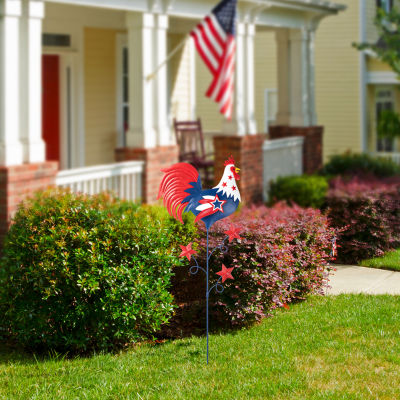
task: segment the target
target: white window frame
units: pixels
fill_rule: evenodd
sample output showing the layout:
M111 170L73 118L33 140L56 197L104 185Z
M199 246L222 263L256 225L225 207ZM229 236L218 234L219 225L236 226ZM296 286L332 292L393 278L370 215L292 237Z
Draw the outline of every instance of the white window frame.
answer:
M123 118L123 109L125 105L129 107L129 103L124 103L123 98L123 81L124 77L123 64L123 50L128 47L127 38L127 34L118 34L116 38L117 43L116 44L116 118L117 140L116 144L119 149L126 146L125 130Z
M270 95L273 94L277 94L277 89L270 88L266 88L264 91L264 129L267 134L268 132L270 123L275 121L276 119L276 115L269 115L269 109Z
M395 92L395 87L391 86L383 85L377 85L375 88L374 104L375 124L375 139L376 137L375 144L376 150L378 153L378 146L377 123L378 119L377 110L377 106L379 102L383 103L390 102L393 104L392 109L395 112L397 108ZM390 92L390 97L384 98L383 99L378 97L379 92L383 92L381 91L386 91ZM393 148L392 152L395 152L398 144L396 137L393 141Z

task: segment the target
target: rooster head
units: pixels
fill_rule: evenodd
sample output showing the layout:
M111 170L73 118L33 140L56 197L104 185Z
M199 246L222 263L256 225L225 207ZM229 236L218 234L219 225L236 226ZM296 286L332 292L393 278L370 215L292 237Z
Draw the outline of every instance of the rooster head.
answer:
M224 175L226 172L231 173L232 173L235 180L240 180L240 174L239 176L240 169L236 167L235 166L235 162L232 156L227 160L226 160L224 164L225 166L225 171Z

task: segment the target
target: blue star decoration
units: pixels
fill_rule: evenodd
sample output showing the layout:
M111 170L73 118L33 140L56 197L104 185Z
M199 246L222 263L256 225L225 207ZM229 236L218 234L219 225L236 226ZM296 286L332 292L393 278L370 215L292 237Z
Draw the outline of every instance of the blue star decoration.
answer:
M221 210L219 211L223 212L223 207L222 209L223 204L227 201L221 201L218 197L218 195L216 195L214 200L211 204L213 205L213 211L217 210Z

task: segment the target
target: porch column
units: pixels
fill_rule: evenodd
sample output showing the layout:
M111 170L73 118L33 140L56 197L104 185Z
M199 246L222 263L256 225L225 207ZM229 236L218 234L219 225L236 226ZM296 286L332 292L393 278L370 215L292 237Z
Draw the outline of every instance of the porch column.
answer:
M42 20L44 16L44 5L42 1L22 0L22 16L20 26L20 101L21 108L20 115L20 124L21 140L23 147L23 161L27 163L40 162L45 161L45 144L42 138L42 64L41 60L42 54Z
M313 38L308 29L281 29L277 31L278 65L278 105L277 124L296 126L310 126L315 122L314 97L312 92L314 88L314 80L312 75L314 74L313 65L311 67L311 49L313 49L313 42L309 39Z
M158 140L157 143L161 146L163 146L171 144L171 139L168 121L168 106L167 73L167 65L164 65L158 72L154 80L154 88L156 104L154 117L155 121L154 127L157 133ZM158 14L155 18L154 45L154 55L153 71L166 60L167 54L167 31L169 24L168 15Z
M245 106L246 125L246 133L253 135L257 133L257 126L255 118L255 56L254 51L255 29L255 24L251 23L246 23L245 39L246 43L245 54L245 59L246 67L244 72L245 76L246 90L246 102Z
M223 132L232 135L243 136L247 134L256 134L257 130L255 118L255 97L254 88L255 82L254 78L255 74L254 69L254 47L255 25L252 23L247 23L237 22L236 45L236 67L234 95L234 106L232 120L230 121L225 120L223 124Z
M153 72L153 68L155 55L153 50L155 19L155 14L145 13L128 12L126 18L126 22L128 33L129 65L129 116L130 126L127 135L127 147L150 148L155 147L157 143L156 132L154 128L154 114L155 102L154 79L147 81L145 77Z
M18 69L19 63L19 21L21 14L21 1L17 0L4 0L0 2L0 165L6 166L21 164L23 160L22 151L22 147L19 136L20 129L19 112L20 108L19 106L20 98Z

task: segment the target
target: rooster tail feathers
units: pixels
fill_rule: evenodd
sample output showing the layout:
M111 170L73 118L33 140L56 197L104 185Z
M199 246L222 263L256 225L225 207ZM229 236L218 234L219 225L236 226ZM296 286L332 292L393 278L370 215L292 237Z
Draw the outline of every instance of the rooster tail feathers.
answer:
M158 198L163 198L163 202L169 213L169 214L182 223L183 223L182 214L193 195L200 190L201 192L201 185L198 171L191 165L186 163L178 163L162 170L165 174L161 182L159 190Z

